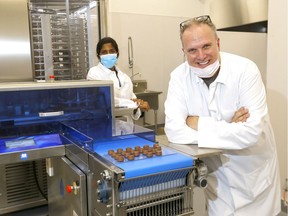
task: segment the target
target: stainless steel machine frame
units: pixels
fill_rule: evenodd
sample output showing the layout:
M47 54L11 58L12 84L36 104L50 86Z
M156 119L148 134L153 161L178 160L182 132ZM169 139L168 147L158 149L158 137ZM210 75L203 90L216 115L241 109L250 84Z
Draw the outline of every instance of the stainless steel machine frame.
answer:
M153 174L130 179L125 179L125 171L110 162L96 153L90 152L77 145L72 144L67 146L66 156L61 158L52 158L53 175L48 175L48 188L49 216L75 215L108 216L153 216L151 215L160 216L165 215L169 216L180 215L193 215L193 189L195 186L195 177L196 167L192 166L188 168ZM130 185L137 185L133 190L122 189ZM150 181L152 178L154 182L148 187L145 182ZM200 177L205 177L207 173ZM207 186L202 184L203 187Z
M206 179L207 171L207 167L199 160L195 160L195 164L185 168L182 168L129 178L125 178L125 171L113 163L105 157L92 150L84 144L83 140L89 140L83 132L82 142L77 138L71 132L64 129L62 132L73 144L66 145L66 156L62 158L60 163L58 159L54 158L51 167L55 171L48 177L49 213L50 216L69 215L114 216L148 216L152 215L159 216L165 215L169 216L180 215L193 215L193 188L197 186L202 187L206 187L207 183ZM116 138L112 138L113 142L121 148L121 145ZM144 130L145 134L151 130L134 125ZM121 140L126 138L124 137L130 133L119 136ZM166 145L161 145L162 148L167 148ZM74 127L68 126L74 130ZM140 138L143 135L139 134Z
M169 216L176 215L190 215L194 214L193 209L192 193L193 185L193 167L188 169L176 170L125 180L124 171L108 163L96 154L89 155L89 166L92 173L92 178L90 184L90 188L92 201L91 208L91 215L96 216L108 215L131 216L140 216L165 215ZM130 184L137 185L135 189L124 189L120 193L120 189ZM169 181L169 177L177 175L183 177L173 181ZM148 186L144 183L151 180L152 178L155 181L153 185ZM157 178L162 180L166 178L168 179L163 183L157 183Z
M49 216L87 216L148 216L153 215L158 216L193 215L193 186L205 187L206 183L207 167L198 160L161 144L161 154L150 156L143 154L138 158L132 161L126 159L123 164L108 155L108 149L114 149L132 147L144 147L157 145L154 131L146 128L118 120L113 118L114 114L113 87L112 82L88 81L81 81L59 82L55 81L51 83L24 83L4 84L0 86L1 111L0 132L0 161L8 165L23 161L46 160L46 167L48 186L48 200ZM16 179L4 179L3 185L7 186ZM21 188L27 183L25 178L19 183Z
M60 157L65 155L67 151L65 145L69 146L69 140L60 135L58 129L61 119L72 119L81 115L82 106L79 105L77 98L82 97L82 101L86 108L82 114L87 117L92 114L89 110L89 106L93 106L93 112L99 103L104 103L105 107L101 106L106 117L106 111L111 118L113 103L111 100L113 93L112 83L107 82L87 81L56 82L52 83L35 83L31 82L13 83L3 83L0 87L0 98L1 102L0 109L0 171L1 175L0 180L0 215L47 204L47 174L52 175L55 170L51 169L51 164L55 158L57 165ZM85 198L80 206L87 206L86 188L83 193ZM59 138L59 143L54 144L52 137ZM83 91L86 87L91 89L94 94L90 97L92 91ZM102 98L92 97L99 92ZM104 96L101 92L101 88L107 90ZM73 171L71 162L67 165ZM79 178L79 182L87 177L83 175L85 177ZM75 175L81 173L77 170ZM29 145L25 145L26 140ZM78 88L79 92L75 92ZM55 108L60 110L52 110Z

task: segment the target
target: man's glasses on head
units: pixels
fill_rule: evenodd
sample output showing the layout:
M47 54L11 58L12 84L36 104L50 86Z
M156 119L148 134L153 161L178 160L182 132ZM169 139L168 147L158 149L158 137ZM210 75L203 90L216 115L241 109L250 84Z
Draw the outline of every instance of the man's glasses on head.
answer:
M194 21L206 23L210 23L212 22L210 16L208 15L204 15L196 17L195 17L191 19L186 20L180 23L180 29L184 29L187 25Z

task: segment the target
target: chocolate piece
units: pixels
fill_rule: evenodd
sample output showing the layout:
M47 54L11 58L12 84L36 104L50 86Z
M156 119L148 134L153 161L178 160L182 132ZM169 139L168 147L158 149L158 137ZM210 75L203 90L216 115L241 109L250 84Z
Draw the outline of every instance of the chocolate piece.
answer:
M134 155L130 155L132 154L128 155L127 159L130 161L134 160Z
M161 156L162 155L162 151L161 150L157 150L156 153L157 156Z
M144 149L146 150L149 149L149 145L144 145L143 148Z
M156 143L152 146L155 148L159 147L159 145L160 144Z
M127 147L126 150L127 152L131 152L132 150L132 148L131 147Z
M135 148L133 148L137 151L140 151L141 147L139 146L135 146Z
M123 149L122 148L118 148L117 150L118 151L116 152L121 154L123 151Z
M124 151L123 156L127 158L130 154L129 152L125 152Z
M153 152L149 151L149 153L148 151L146 156L149 158L153 157Z
M161 146L157 146L159 147L156 147L157 152L158 150L162 150Z
M115 152L113 152L111 156L114 158L116 158L119 154Z
M108 155L112 156L112 155L114 152L114 150L108 150Z
M118 156L117 161L119 162L123 162L124 161L124 157L122 156Z

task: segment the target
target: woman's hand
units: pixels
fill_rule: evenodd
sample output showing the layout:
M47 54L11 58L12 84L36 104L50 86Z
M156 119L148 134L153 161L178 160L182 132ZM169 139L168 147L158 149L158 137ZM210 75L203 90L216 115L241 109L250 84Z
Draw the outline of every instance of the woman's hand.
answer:
M148 102L141 99L131 99L138 104L138 108L142 109L140 110L143 111L147 111L151 108L150 107Z

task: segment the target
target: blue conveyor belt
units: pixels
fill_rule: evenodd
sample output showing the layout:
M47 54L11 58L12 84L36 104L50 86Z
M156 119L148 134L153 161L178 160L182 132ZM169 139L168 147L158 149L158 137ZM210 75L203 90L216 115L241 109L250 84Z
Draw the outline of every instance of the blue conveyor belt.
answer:
M125 149L128 147L134 148L136 146L144 147L142 146L146 145L153 146L154 142L149 141L134 135L129 136L125 136L118 140L108 141L103 141L94 143L94 151L103 157L109 160L117 166L125 171L125 178L132 178L162 172L170 171L183 168L189 168L193 166L193 160L192 158L168 148L162 147L162 156L154 156L150 158L144 157L146 156L135 157L135 160L131 161L126 160L123 162L118 162L110 156L108 154L108 150L112 149L115 151L119 148Z

